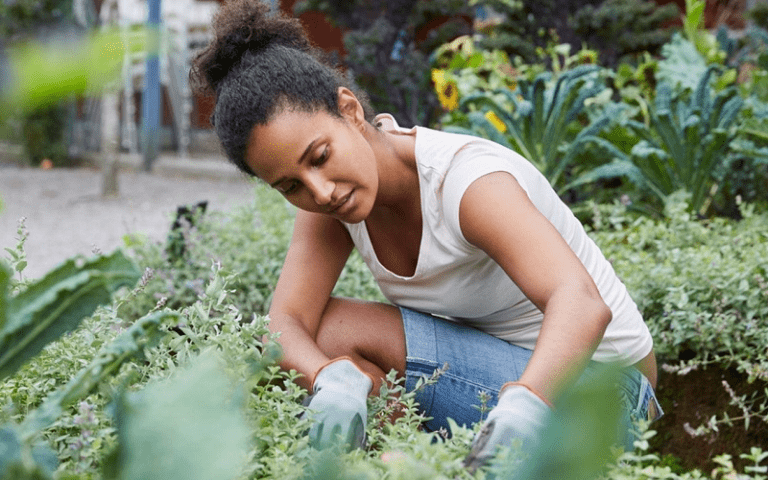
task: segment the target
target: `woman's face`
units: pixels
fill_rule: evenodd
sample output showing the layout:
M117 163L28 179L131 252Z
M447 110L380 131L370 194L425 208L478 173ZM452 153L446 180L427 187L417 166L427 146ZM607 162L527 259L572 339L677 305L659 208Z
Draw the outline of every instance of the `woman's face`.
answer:
M251 133L246 155L246 163L257 176L282 193L290 203L305 211L327 214L348 223L358 223L368 216L374 205L378 188L378 176L376 160L373 150L358 124L356 116L347 114L342 108L342 119L323 111L312 113L287 110L278 114L266 125L257 125Z

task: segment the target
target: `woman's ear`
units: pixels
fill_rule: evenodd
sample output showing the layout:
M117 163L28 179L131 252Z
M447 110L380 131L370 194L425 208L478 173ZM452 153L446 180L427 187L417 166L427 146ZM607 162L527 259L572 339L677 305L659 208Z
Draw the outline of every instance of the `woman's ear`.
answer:
M345 87L339 87L338 92L338 100L339 112L341 113L342 117L355 126L360 127L364 125L366 121L363 107L353 92L349 89Z

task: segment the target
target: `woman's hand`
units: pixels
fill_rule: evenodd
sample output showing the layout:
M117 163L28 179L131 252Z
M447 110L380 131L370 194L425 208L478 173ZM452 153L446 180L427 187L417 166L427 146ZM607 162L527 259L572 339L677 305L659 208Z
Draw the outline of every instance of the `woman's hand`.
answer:
M366 400L373 384L372 379L358 368L348 357L340 357L323 366L315 377L313 384L313 393L308 399L308 417L314 421L309 433L311 445L320 449L341 443L350 448L362 448L365 444L365 428L367 420L367 407Z
M522 440L525 451L532 451L539 443L541 434L551 410L549 402L526 386L518 383L507 383L500 392L497 404L490 412L482 428L474 439L470 453L464 461L464 466L471 472L487 463L495 454L498 446L509 446L517 439Z

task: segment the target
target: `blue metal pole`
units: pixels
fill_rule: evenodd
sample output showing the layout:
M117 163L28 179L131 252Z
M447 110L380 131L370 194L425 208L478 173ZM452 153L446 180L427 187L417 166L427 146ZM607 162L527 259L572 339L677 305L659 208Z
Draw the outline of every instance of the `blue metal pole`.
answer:
M160 133L160 117L162 108L159 63L161 0L148 0L148 17L147 26L149 38L147 52L142 108L143 155L144 159L143 166L145 171L151 171L153 163L157 158L159 153Z

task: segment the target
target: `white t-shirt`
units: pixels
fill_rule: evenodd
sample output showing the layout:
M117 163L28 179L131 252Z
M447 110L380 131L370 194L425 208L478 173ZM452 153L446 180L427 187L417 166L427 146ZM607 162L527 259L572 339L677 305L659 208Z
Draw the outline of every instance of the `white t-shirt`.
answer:
M493 142L470 136L454 134L418 127L408 130L401 129L388 117L395 129L404 133L415 133L415 155L419 178L422 214L422 235L416 270L412 276L404 277L387 270L377 259L364 222L345 225L353 241L387 299L396 305L436 315L471 326L522 347L533 349L541 327L543 314L523 293L498 264L483 251L469 243L462 234L459 223L459 207L462 196L472 182L489 173L503 171L512 174L541 213L553 224L583 263L595 282L603 299L612 311L613 317L593 357L597 362L615 362L624 366L633 364L645 357L652 349L652 338L636 305L604 256L569 209L556 194L545 177L527 160L515 152Z

